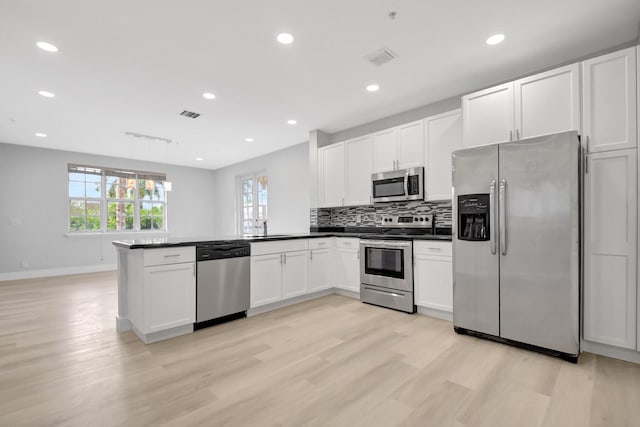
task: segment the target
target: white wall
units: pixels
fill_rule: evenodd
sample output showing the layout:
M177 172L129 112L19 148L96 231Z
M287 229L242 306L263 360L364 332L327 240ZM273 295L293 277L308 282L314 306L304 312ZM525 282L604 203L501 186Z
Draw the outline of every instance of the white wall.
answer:
M167 177L173 184L173 191L168 194L168 228L171 236L213 235L214 231L214 218L215 192L214 171L79 153L14 145L0 143L0 180L2 191L0 202L0 280L37 275L38 270L54 274L61 272L52 270L64 269L75 272L113 266L116 262L115 250L112 244L113 236L81 237L65 238L68 227L68 186L67 163L75 163L107 167L117 167L167 173ZM23 259L29 263L28 269L20 268ZM21 223L15 226L16 218Z
M288 148L220 169L215 171L216 205L215 209L216 231L217 235L233 235L237 233L237 176L264 171L269 178L268 199L268 234L285 233L309 232L309 144L305 142Z

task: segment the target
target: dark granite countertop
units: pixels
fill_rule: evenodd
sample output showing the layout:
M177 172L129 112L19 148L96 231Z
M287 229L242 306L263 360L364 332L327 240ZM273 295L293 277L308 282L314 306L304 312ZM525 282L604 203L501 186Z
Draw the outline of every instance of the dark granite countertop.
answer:
M410 230L409 234L400 229L393 229L369 227L343 227L327 229L318 228L306 233L275 234L264 236L205 236L183 237L171 237L156 239L119 240L113 241L114 246L130 249L144 249L183 246L193 246L197 244L210 243L251 242L273 241L329 237L349 237L365 239L423 240L452 241L451 228L439 228L435 230L435 234L424 233L425 230Z

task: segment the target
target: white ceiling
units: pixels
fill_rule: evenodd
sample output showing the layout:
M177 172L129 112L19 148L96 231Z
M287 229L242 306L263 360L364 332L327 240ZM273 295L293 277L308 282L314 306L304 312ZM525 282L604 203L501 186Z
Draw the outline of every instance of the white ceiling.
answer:
M308 131L317 128L331 133L589 54L636 39L640 21L639 0L315 0L227 0L221 1L119 0L101 1L1 0L0 5L0 141L12 143L156 161L214 169L308 140ZM400 58L377 68L362 58L383 45L393 49ZM127 131L157 136L177 141L169 145L125 137ZM277 32L292 32L296 41L288 47L275 42ZM61 51L52 55L35 47L37 40L55 43ZM505 42L496 46L485 45L486 37L501 32L507 35ZM203 115L194 120L177 115L185 108ZM380 83L381 91L373 94L363 90L370 81ZM42 89L56 93L55 99L44 99L36 93ZM200 96L207 90L218 95L212 102ZM386 16L392 9L398 12L395 21ZM295 127L285 124L290 117L299 121ZM35 138L34 132L45 132L49 138ZM256 138L251 144L244 141L245 137Z

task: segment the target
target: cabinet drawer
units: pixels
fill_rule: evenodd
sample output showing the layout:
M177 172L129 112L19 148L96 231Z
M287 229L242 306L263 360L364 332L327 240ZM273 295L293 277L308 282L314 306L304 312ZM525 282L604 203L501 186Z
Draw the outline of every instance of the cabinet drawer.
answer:
M144 249L144 266L148 266L172 264L191 262L195 261L195 246L188 246L184 247L165 248L153 249Z
M360 240L356 238L338 238L336 239L337 243L337 247L342 248L348 248L359 249L359 244Z
M259 255L279 253L296 251L308 249L308 239L291 239L293 240L251 243L251 256Z
M448 256L452 256L452 242L432 241L414 241L414 254Z
M318 238L310 239L309 242L309 249L320 249L331 248L332 246L332 238L328 237L330 238Z

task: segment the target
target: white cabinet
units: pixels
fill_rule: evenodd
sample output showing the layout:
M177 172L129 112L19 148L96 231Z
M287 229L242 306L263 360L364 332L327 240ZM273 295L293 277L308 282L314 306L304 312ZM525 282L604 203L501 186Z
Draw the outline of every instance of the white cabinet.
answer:
M377 132L373 135L373 172L375 173L395 170L397 160L396 155L397 133L396 127Z
M339 143L319 148L318 151L319 183L320 200L319 201L321 207L326 207L343 206L345 197L345 157L344 142Z
M450 242L414 241L414 273L415 295L415 305L447 312L452 312L453 308L452 273L452 254L451 256L452 245Z
M460 109L429 117L424 120L424 126L426 153L426 178L426 200L450 200L452 193L451 169L452 161L451 156L454 151L462 148L462 116Z
M514 86L515 112L515 139L520 139L570 130L580 130L580 95L579 64L573 64L515 81Z
M580 84L578 63L548 71L467 95L462 98L463 112L463 147L470 147L531 137L564 131L581 129L580 116Z
M129 314L129 318L134 328L135 333L146 343L190 332L193 329L184 329L185 325L191 327L195 321L196 307L196 277L195 250L193 246L185 247L132 250L127 254L127 271ZM165 332L162 337L150 334L169 330L177 327L173 332Z
M636 74L636 48L629 48L582 62L583 78L583 134L589 152L596 152L632 148L636 147L637 141Z
M282 286L284 299L302 295L307 293L308 278L307 265L307 251L296 251L294 252L288 252L283 254L283 276Z
M513 138L514 114L513 82L501 85L466 95L462 97L463 123L463 147L469 147L479 146L499 142L508 141Z
M282 300L282 254L271 254L255 256L251 256L250 289L250 307L252 308Z
M632 149L595 153L588 156L585 178L585 221L584 252L585 275L584 280L584 338L589 341L630 349L636 349L637 284L636 279L637 257L637 151Z
M333 244L333 238L320 238L318 239L311 239L309 242L309 291L314 292L330 288L334 286L335 278L335 262Z
M424 142L423 121L419 120L396 127L377 132L373 136L373 173L423 166L424 148Z
M371 135L365 136L350 140L345 142L346 168L346 182L345 205L365 205L371 203L371 176L373 169L373 139Z
M359 293L360 287L360 259L359 240L352 238L336 238L336 287L347 290Z
M179 326L195 323L195 306L196 302L195 287L195 263L189 263L183 263L145 267L144 272L144 327L140 330L144 333L155 332Z
M423 120L413 122L397 127L397 169L403 169L423 166L424 150L424 139Z
M308 240L304 239L256 243L251 245L252 257L251 255L250 304L251 308L257 307L307 293L308 282L307 261Z

